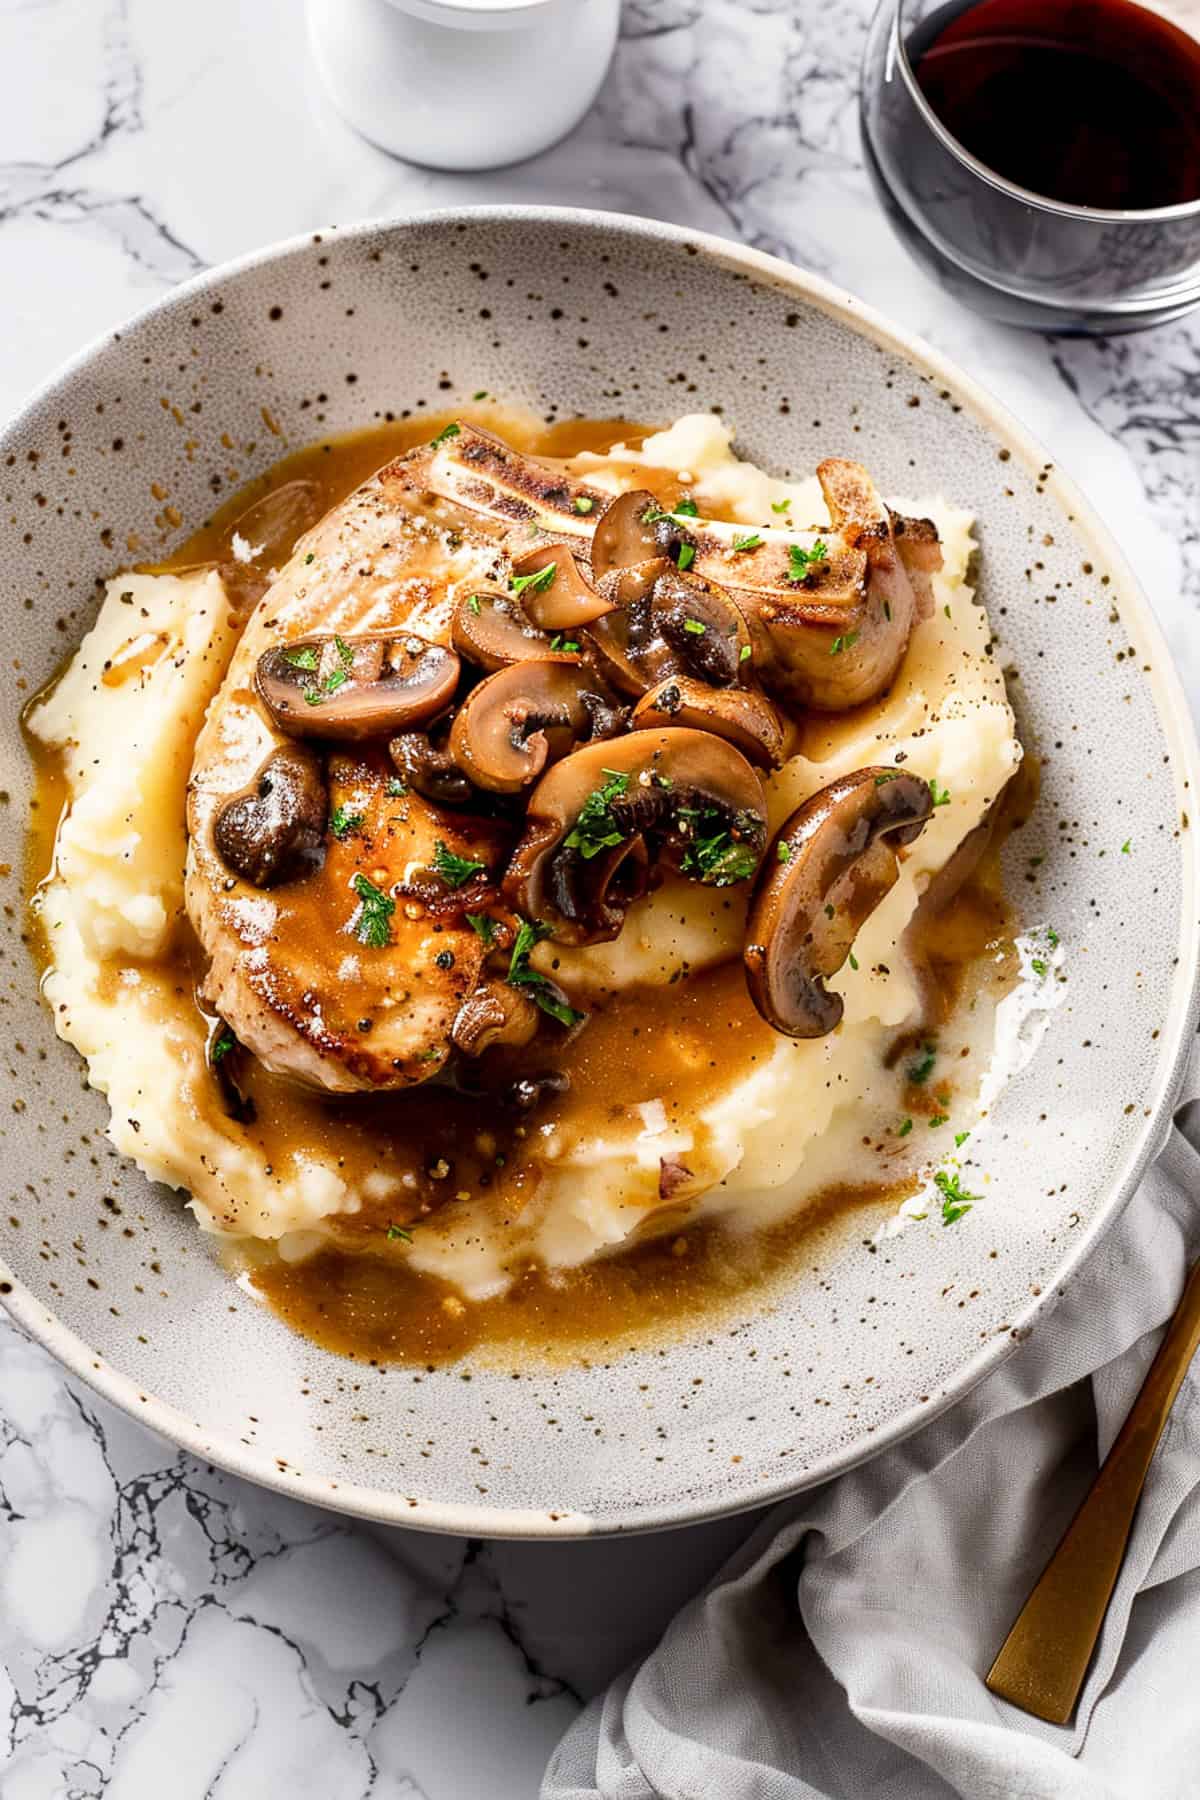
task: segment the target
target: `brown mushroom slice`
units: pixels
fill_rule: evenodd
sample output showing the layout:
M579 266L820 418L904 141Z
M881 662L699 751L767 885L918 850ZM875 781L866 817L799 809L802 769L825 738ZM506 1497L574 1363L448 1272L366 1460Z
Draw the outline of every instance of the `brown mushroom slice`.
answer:
M451 626L453 647L463 659L492 672L523 660L545 658L553 654L550 633L534 627L520 601L512 595L492 590L481 590L463 596L457 604Z
M561 542L541 542L513 558L513 591L519 598L527 617L536 628L556 632L575 630L613 610L614 601L604 598L585 578L569 546Z
M254 680L259 694L278 727L292 736L354 741L404 731L434 719L452 703L461 667L456 652L411 634L344 639L339 636L316 637L270 648L259 659Z
M226 800L216 815L213 830L216 851L230 871L255 887L268 888L301 878L315 871L323 860L328 800L320 759L310 747L291 742L271 752L247 788Z
M491 980L483 983L463 1001L455 1018L450 1035L455 1046L469 1056L480 1056L486 1049L499 1045L521 1048L529 1044L537 1032L540 1016L538 1007L529 997L506 981Z
M426 732L401 733L389 741L388 752L403 788L411 788L435 805L455 808L469 806L477 796L470 782L443 745L435 744Z
M641 694L671 674L688 674L717 687L747 680L752 649L749 628L740 607L716 584L678 570L669 560L623 572L628 576L652 567L657 571L648 591L589 628L589 638L623 691Z
M757 1010L776 1030L798 1039L824 1036L839 1024L844 1010L842 996L826 991L824 981L843 966L860 928L899 877L898 848L916 839L934 808L929 786L920 776L874 766L841 777L813 795L788 818L767 853L751 905L744 954L747 985Z
M593 533L591 554L593 578L598 585L615 571L634 567L658 559L676 560L683 545L695 546L690 530L662 507L650 491L633 489L621 494L611 501L597 522Z
M548 763L567 755L580 741L612 735L623 726L625 714L617 709L595 674L574 658L549 658L539 661L525 660L493 673L472 690L459 709L450 731L449 755L475 786L499 793L516 793L536 780Z
M766 835L766 812L761 781L750 764L732 744L706 732L673 728L641 731L575 751L545 774L530 797L524 831L502 886L507 902L525 917L547 923L567 943L597 942L617 935L631 900L644 889L648 868L660 863L706 884L724 886L747 880L756 871Z
M632 723L635 729L671 725L711 732L735 745L751 762L763 767L778 768L784 760L784 727L775 706L758 690L740 687L715 688L686 675L676 675L661 682L641 699L633 711Z

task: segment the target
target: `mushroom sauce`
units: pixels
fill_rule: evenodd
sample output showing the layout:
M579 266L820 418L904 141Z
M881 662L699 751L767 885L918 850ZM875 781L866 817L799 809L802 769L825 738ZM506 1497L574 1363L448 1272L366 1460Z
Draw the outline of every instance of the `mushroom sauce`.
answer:
M788 957L743 962L736 886L706 888L704 923L726 937L696 968L680 953L669 978L621 980L587 931L528 946L523 967L551 1001L529 1041L494 1042L484 1055L441 1057L431 1078L373 1091L324 1092L267 1068L213 1010L207 951L180 906L158 954L105 956L100 998L136 1004L178 1057L180 1104L214 1132L231 1133L268 1183L316 1168L335 1170L355 1205L316 1213L311 1229L260 1235L229 1218L226 1255L244 1283L302 1332L352 1357L430 1362L489 1347L540 1355L609 1350L759 1294L812 1260L814 1231L872 1229L940 1153L929 1136L968 1107L988 1051L991 1013L1018 973L998 863L1004 837L1029 811L1033 764L1027 759L1019 775L982 797L979 818L933 876L904 929L904 948L923 996L920 1017L874 1033L883 1100L841 1134L854 1165L826 1169L801 1208L774 1205L744 1221L697 1204L713 1109L777 1056L780 1030L831 1030L842 1006L822 978L855 959L856 930L896 879L893 840L919 834L939 791L891 762L870 774L854 817L837 820L837 867L818 897L843 930L798 1000ZM442 968L464 939L481 938L468 989L490 944L517 953L504 909L480 889L472 932L461 930L474 870L452 908L420 889L356 885L356 844L384 842L406 799L396 759L371 735L326 750L331 825L319 855L270 886L274 941L307 964L369 1047L378 997L338 928L349 887L370 913L371 889L414 911ZM221 572L233 641L302 537L388 459L458 424L458 417L395 423L301 451L258 479L153 574ZM527 1227L564 1134L580 1147L629 1134L632 1112L663 1142L654 1204L635 1208L610 1254L589 1253L551 1267L532 1249ZM489 407L481 421L520 453L571 462L578 477L618 442L636 457L648 430L622 421L575 421L546 428ZM30 742L37 770L30 855L31 895L41 953L53 970L56 948L44 901L55 872L53 827L67 810L66 752L48 745L35 717ZM890 693L873 691L847 712L811 714L797 704L781 717L787 753L826 757L885 717ZM779 944L790 909L789 868L817 827L811 796L774 836L753 909ZM511 854L511 837L477 808L468 827L447 810L442 850L478 866ZM507 1284L465 1281L425 1249L452 1232L488 1237L489 1267L503 1266ZM98 677L106 687L135 686L162 651L154 628L133 631ZM632 477L663 517L691 517L689 479L640 461ZM594 789L613 779L629 737L597 745ZM658 895L689 905L685 847L666 871ZM720 753L757 731L757 714L713 742ZM853 834L872 847L870 867L846 860ZM670 1148L677 1123L689 1131L686 1162ZM727 1185L717 1160L712 1186Z

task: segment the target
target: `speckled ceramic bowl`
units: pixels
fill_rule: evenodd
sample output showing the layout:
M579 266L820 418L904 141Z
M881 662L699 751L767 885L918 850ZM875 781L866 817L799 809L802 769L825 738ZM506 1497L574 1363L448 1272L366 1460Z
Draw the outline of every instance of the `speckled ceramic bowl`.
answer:
M0 443L7 553L0 568L0 621L4 634L0 837L4 906L1 1289L15 1318L112 1401L199 1455L306 1499L386 1521L487 1534L569 1534L673 1524L761 1502L844 1469L961 1395L1030 1331L1125 1201L1162 1135L1192 1020L1196 965L1196 832L1187 827L1197 756L1185 708L1149 610L1098 519L1017 425L967 377L821 281L755 252L646 221L542 209L485 209L329 233L287 244L187 284L123 331L91 347L37 397ZM1014 845L1016 886L1030 920L1051 920L1066 946L1070 986L1032 1066L1004 1092L986 1148L989 1197L952 1231L931 1220L872 1252L852 1227L813 1242L812 1268L779 1297L663 1350L632 1349L603 1363L555 1371L360 1369L302 1342L231 1286L175 1194L151 1187L106 1146L104 1107L42 1009L23 939L21 881L29 774L17 711L88 623L98 581L141 546L176 543L221 496L294 445L410 407L445 408L481 387L554 415L623 413L653 419L716 404L736 420L742 452L783 472L807 471L823 453L861 456L886 491L942 489L978 511L985 599L1015 666L1023 737L1048 755L1041 805Z

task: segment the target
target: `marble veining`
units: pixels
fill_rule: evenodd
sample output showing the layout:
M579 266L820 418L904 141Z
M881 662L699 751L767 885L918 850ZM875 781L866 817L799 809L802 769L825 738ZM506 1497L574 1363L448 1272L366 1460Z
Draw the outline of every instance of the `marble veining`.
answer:
M1194 705L1200 688L1200 325L1194 319L1131 338L1084 342L1027 337L962 313L907 261L878 212L861 165L855 100L866 0L626 0L619 55L596 108L570 140L530 164L461 178L403 166L357 140L318 90L307 60L299 0L214 0L187 10L150 0L0 0L0 63L9 78L0 124L0 259L8 305L0 363L0 405L11 410L55 364L191 273L273 239L338 221L448 203L510 199L590 205L674 220L743 240L816 269L941 346L1007 401L1086 488L1145 579ZM737 1519L666 1537L603 1544L499 1545L370 1529L262 1492L179 1453L97 1400L8 1325L0 1325L0 1795L3 1800L258 1800L284 1794L291 1800L530 1800L551 1746L583 1698L639 1651L747 1530Z

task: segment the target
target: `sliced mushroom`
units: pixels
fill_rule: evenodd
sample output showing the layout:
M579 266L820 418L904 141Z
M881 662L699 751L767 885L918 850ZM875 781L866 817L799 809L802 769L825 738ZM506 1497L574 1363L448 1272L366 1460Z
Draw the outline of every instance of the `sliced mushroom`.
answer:
M797 1039L823 1036L838 1026L844 1010L841 996L827 991L823 983L845 963L859 929L899 877L898 848L914 841L934 808L929 785L918 776L873 766L842 777L810 797L784 824L767 854L751 905L744 956L748 990L760 1014L776 1029Z
M404 731L434 719L452 703L461 667L456 652L414 635L344 638L337 636L317 637L271 648L260 657L255 676L257 690L279 728L293 736L352 741Z
M648 692L635 707L632 720L634 729L673 726L709 731L735 745L749 760L762 767L779 767L784 759L784 727L775 706L758 690L740 687L712 687L687 675L670 676Z
M464 1000L456 1016L451 1032L453 1043L467 1055L477 1056L494 1045L524 1047L533 1039L539 1024L539 1010L531 999L509 983L501 980L486 981Z
M476 786L500 793L515 793L535 780L548 763L567 755L578 743L612 736L623 726L626 716L590 669L573 657L518 662L491 675L472 690L455 717L449 740L450 756Z
M443 745L435 744L426 732L406 732L390 740L388 747L389 755L401 781L434 804L453 808L470 806L475 796L471 783Z
M601 596L584 576L569 546L561 542L541 540L536 546L513 558L514 591L518 593L527 616L535 627L556 632L576 629L612 611L614 602Z
M680 546L695 543L687 528L662 508L654 496L646 490L630 490L611 501L595 526L592 544L592 574L597 584L612 572L661 558L677 559Z
M615 682L625 691L640 694L670 675L686 673L715 686L728 686L747 678L751 655L750 633L744 615L730 596L717 585L681 571L668 562L660 565L648 592L589 627L589 637Z
M746 880L756 871L766 834L765 804L760 780L742 754L722 738L690 729L644 730L575 751L544 775L530 797L524 833L514 852L502 889L508 902L525 917L549 923L564 942L596 942L618 935L630 902L644 889L649 868L662 863L695 880L722 887Z
M229 870L258 888L269 888L311 874L323 860L328 804L320 759L312 749L299 744L285 744L270 754L246 789L224 802L214 821L214 846Z
M491 672L530 658L540 660L555 654L574 657L577 653L553 651L551 634L534 626L519 600L512 595L489 590L481 590L463 596L457 604L451 628L453 646L462 658Z

